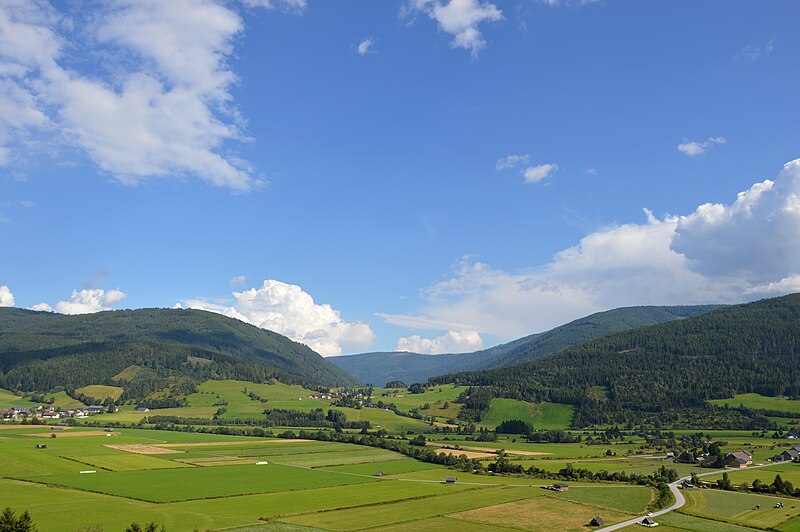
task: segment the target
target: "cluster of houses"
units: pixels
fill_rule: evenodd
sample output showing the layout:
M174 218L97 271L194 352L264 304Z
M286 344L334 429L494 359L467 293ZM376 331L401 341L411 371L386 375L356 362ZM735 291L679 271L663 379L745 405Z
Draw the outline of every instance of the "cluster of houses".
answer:
M673 453L668 453L667 460L673 461L678 463L695 464L700 466L713 467L718 461L718 455L711 455L697 456L687 450L675 457ZM751 453L747 451L740 451L726 454L722 461L724 467L739 468L744 468L753 463L753 457Z
M83 408L67 409L61 410L51 406L46 406L38 405L33 407L22 407L0 408L0 420L5 421L20 421L26 419L33 419L48 420L68 418L85 418L95 414L106 412L106 407L98 405L94 405Z
M771 461L783 461L800 462L800 444L773 456Z

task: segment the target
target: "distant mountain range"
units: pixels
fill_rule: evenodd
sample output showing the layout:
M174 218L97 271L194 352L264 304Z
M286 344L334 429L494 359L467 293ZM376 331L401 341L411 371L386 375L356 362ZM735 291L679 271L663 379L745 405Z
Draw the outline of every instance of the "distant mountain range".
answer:
M768 396L800 397L800 293L746 304L727 306L693 317L611 334L567 348L552 356L506 367L441 376L432 379L432 383L452 382L462 385L481 386L481 397L471 397L466 407L479 412L486 408L492 397L507 397L537 402L544 401L570 404L578 407L574 423L578 427L596 424L647 422L683 426L734 426L747 418L751 422L755 419L750 413L711 409L705 400L727 398L742 393L756 393ZM762 415L760 425L738 426L747 429L768 426L771 421Z
M124 386L129 397L140 397L166 389L173 393L209 378L229 378L260 382L273 378L284 382L320 386L355 385L357 380L309 348L278 334L218 314L196 310L174 309L151 309L112 311L81 315L66 315L13 308L0 308L0 387L24 391L47 391L56 387L75 388L91 384L115 384L113 377L132 365L138 369Z
M539 359L557 353L566 348L616 332L625 331L645 326L696 316L717 308L717 304L694 306L650 306L628 307L596 313L542 333L528 336L491 348L471 353L432 355L404 352L382 352L334 357L326 359L363 382L381 386L391 380L401 380L406 383L423 382L438 375L507 366L526 361Z

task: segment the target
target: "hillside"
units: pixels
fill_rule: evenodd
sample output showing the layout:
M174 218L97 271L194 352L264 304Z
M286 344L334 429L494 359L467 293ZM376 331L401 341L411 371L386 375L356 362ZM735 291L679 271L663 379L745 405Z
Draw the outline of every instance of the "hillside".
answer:
M275 333L220 315L203 311L179 309L148 309L104 312L74 316L0 307L0 387L24 391L47 391L57 387L73 389L88 385L124 385L127 398L139 398L168 387L168 394L186 393L197 383L210 378L231 378L259 382L275 378L283 382L326 386L356 384L353 378L307 347Z
M432 381L494 387L480 397L483 404L493 395L535 401L548 401L579 406L574 424L581 426L597 423L620 422L637 422L647 415L661 416L662 412L687 412L692 409L702 409L707 399L729 398L738 393L756 393L768 396L800 397L800 293L779 298L720 308L699 316L613 334L569 348L551 357L507 367L438 377ZM474 402L471 407L480 411L480 405Z
M392 380L401 380L407 383L421 382L438 375L506 366L530 360L542 358L583 342L601 337L607 334L698 315L718 307L710 305L697 306L651 306L627 307L596 313L542 333L528 336L491 348L471 353L460 354L427 355L404 352L370 353L329 358L328 360L365 383L380 385Z

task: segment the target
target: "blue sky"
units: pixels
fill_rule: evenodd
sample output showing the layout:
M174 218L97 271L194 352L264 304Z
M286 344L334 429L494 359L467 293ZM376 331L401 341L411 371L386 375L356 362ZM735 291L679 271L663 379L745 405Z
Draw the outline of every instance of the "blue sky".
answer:
M66 312L179 305L216 311L283 333L327 355L399 348L424 352L469 351L549 328L592 312L625 305L738 302L800 290L800 100L800 36L796 30L800 7L796 2L717 2L430 0L324 2L316 0L49 3L5 1L0 8L0 304Z

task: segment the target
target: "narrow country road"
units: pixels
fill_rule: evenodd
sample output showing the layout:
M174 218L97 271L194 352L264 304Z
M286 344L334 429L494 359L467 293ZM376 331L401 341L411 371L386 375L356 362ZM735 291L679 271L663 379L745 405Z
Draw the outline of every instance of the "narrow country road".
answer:
M653 513L652 517L656 517L678 509L685 505L685 498L678 486L684 481L691 479L691 475L680 478L674 482L668 485L675 499L675 503L671 506ZM720 469L698 474L695 476L701 477L718 474L726 472L730 473L743 470L748 470L775 465L771 463L767 463L748 467L744 469ZM617 530L631 525L638 524L644 519L645 515L644 515L616 524L601 528L602 532Z

